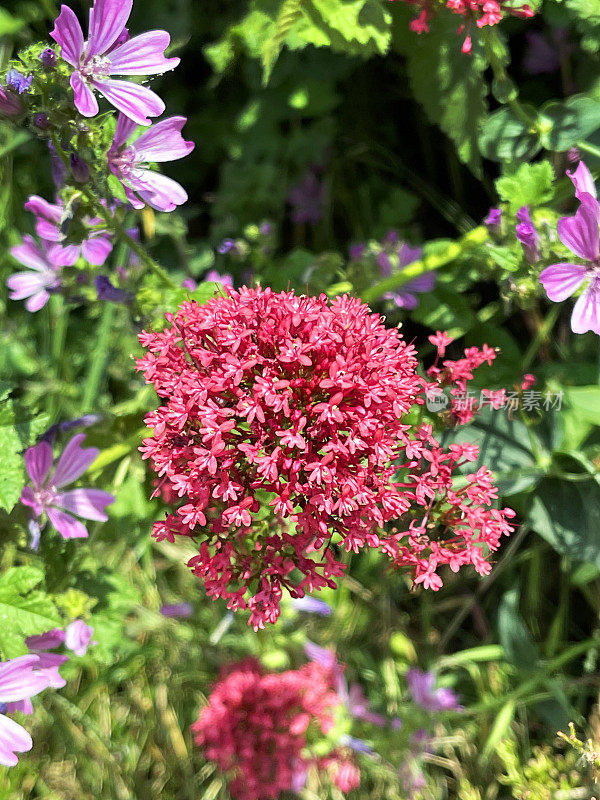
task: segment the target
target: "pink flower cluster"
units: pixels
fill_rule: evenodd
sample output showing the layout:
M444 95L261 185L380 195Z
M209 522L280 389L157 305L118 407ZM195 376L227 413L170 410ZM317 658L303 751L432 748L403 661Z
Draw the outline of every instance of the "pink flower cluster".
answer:
M348 758L335 751L322 760L309 756L306 749L310 736L326 735L334 724L334 712L340 701L333 687L333 672L320 664L310 662L299 669L278 673L264 674L258 662L247 660L235 665L222 675L192 728L196 742L230 779L230 794L238 800L273 800L285 791L302 789L310 765L326 768L335 784L344 791L357 785L359 769Z
M329 304L324 294L319 298L241 287L200 306L190 301L166 317L171 326L161 333L143 332L139 340L150 352L137 365L165 403L145 419L154 430L141 449L161 479L161 487L183 499L181 507L153 526L156 539L173 541L176 535L199 538L199 552L188 564L203 580L209 596L227 598L229 609L250 608L250 623L257 629L277 619L284 588L295 598L334 583L345 567L336 558L336 547L356 552L367 546L379 549L399 565L410 565L418 582L435 589L443 583L435 571L445 562L456 570L462 564L473 564L481 574L490 570L482 544L495 551L502 535L512 532L506 518L513 512L488 508L496 496L489 471L481 468L460 491L452 491L453 470L478 456L473 445L453 445L447 453L433 437L431 425L412 426L403 420L412 407L423 402L422 392L430 385L418 375L414 348L357 299L342 295Z
M495 25L501 21L504 16L511 15L526 18L532 17L535 12L526 4L517 5L503 0L403 0L411 5L419 6L420 10L417 17L410 23L410 28L417 33L429 32L429 23L439 7L444 6L454 13L466 17L466 22L458 27L458 34L467 31L462 48L463 52L469 53L472 47L471 34L473 20L478 28Z

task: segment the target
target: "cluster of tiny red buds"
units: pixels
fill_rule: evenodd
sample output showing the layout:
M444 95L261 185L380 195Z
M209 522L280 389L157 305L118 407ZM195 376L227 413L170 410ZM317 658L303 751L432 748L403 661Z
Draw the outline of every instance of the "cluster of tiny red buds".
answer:
M420 10L417 16L410 23L410 29L417 33L424 33L429 31L429 24L440 6L444 6L454 13L463 16L467 21L458 28L457 33L461 34L467 31L462 47L463 53L470 53L472 46L471 32L473 20L478 28L496 25L502 20L504 16L510 15L522 18L533 17L534 13L528 4L517 5L501 0L403 0L408 4L418 6Z
M379 549L397 564L411 567L416 582L437 590L442 583L437 568L471 563L482 575L490 571L484 548L496 550L501 536L512 531L506 519L513 513L490 508L496 496L489 471L482 467L460 491L452 491L453 471L477 457L477 449L469 444L453 445L446 452L433 437L430 425L413 426L404 421L411 408L424 402L423 392L431 385L418 375L414 348L405 342L397 329L390 329L359 300L342 295L330 304L324 294L318 298L244 287L201 305L188 301L166 319L170 325L163 333L143 332L139 339L150 352L137 365L165 403L145 418L153 433L140 448L161 479L161 490L180 497L181 506L153 527L157 540L183 535L197 539L199 552L188 564L203 581L209 596L227 598L229 609L249 608L254 629L276 621L284 589L294 598L335 583L345 567L336 557L337 548L357 552L366 546ZM464 362L452 362L454 382L470 378L476 360L473 352ZM482 353L488 361L495 352L487 347Z
M358 769L349 759L333 752L325 760L310 756L307 748L312 738L321 739L333 728L335 711L341 702L334 688L334 674L332 669L313 662L296 670L264 674L259 663L250 659L232 666L221 675L192 729L196 743L229 779L230 794L237 800L274 800L283 792L302 789L309 767L326 768L339 788L353 788L360 776Z

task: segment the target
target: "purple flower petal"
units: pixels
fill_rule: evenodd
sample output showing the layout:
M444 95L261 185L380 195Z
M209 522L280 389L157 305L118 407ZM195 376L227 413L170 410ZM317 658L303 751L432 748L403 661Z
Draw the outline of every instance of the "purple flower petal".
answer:
M295 610L311 613L315 613L324 616L328 616L332 614L332 609L325 601L309 596L305 596L300 598L293 598L290 603Z
M38 655L31 654L16 658L0 663L0 702L10 702L17 701L34 696L45 689L48 685L45 677L35 672L40 660Z
M83 52L84 40L82 29L75 14L69 7L62 5L60 15L55 21L55 28L51 31L50 35L61 47L61 55L71 66L76 67Z
M336 655L334 650L323 648L310 641L307 641L304 647L305 652L308 658L324 667L333 669L337 663Z
M581 334L591 330L600 336L600 276L596 276L578 299L574 307L571 319L571 327L573 332Z
M99 108L98 102L91 89L83 80L79 72L73 72L70 79L70 84L74 92L74 102L77 109L83 116L90 118L98 114Z
M32 269L39 271L44 271L48 269L48 263L46 258L31 236L25 234L22 244L11 248L10 253L20 263Z
M101 490L95 489L78 488L73 490L56 495L53 501L54 505L79 516L86 519L101 521L106 521L108 518L104 512L104 508L115 501L114 496Z
M581 204L574 217L563 217L558 221L557 228L559 237L563 244L579 257L593 262L598 259L600 252L599 224L600 220L600 207L596 199L588 194L581 194Z
M7 708L7 713L13 713L18 712L29 715L33 713L33 707L32 703L30 699L24 699L24 700L12 702L6 704Z
M89 22L89 55L106 53L123 32L132 10L133 0L95 0L93 7L90 11Z
M116 108L134 121L141 125L147 126L151 124L149 117L160 116L166 108L159 96L145 86L124 81L110 79L103 81L93 81L93 86Z
M91 237L83 241L81 248L84 259L91 264L95 266L101 266L105 263L106 259L112 250L112 244L110 240L107 236L99 235L92 235Z
M188 196L182 186L172 179L159 173L144 170L142 177L131 180L131 184L142 200L156 210L167 212L173 210L187 201Z
M137 36L129 40L115 49L110 53L111 69L111 74L130 75L144 75L159 74L175 68L180 62L179 58L165 58L164 53L170 42L170 36L166 31L151 31Z
M40 196L32 195L24 205L24 209L47 221L53 223L53 229L61 223L63 210L61 205L50 203ZM40 238L49 239L45 235Z
M118 117L115 135L113 139L112 148L118 148L122 145L125 144L137 127L137 123L121 112Z
M166 604L161 606L160 611L161 614L166 617L190 617L193 613L193 608L191 604L187 603L179 603L177 604Z
M181 135L181 130L187 121L186 117L171 117L153 125L149 130L144 133L136 140L134 145L136 153L142 161L164 162L178 159L187 156L194 148L194 143L190 141L185 141Z
M398 307L411 310L418 307L418 299L415 294L407 291L400 290L396 292L388 292L383 295L384 299L391 299Z
M43 441L38 444L26 450L24 458L27 471L36 489L40 489L42 485L47 477L52 465L53 459L52 449L48 443Z
M573 183L575 187L575 193L577 198L581 201L583 194L588 194L595 198L597 197L596 189L593 178L589 170L583 161L580 161L575 171L571 171L567 170L566 173Z
M78 520L66 513L58 509L49 506L46 510L49 520L52 525L62 537L66 539L77 538L88 538L88 532L84 525Z
M571 296L579 287L583 282L585 278L587 270L585 266L576 264L566 263L550 265L542 271L539 278L550 300L560 302Z
M65 644L67 648L73 651L76 655L80 657L85 655L89 646L93 632L93 628L87 625L82 620L78 619L73 622L67 627L66 632Z
M0 765L10 767L14 766L18 763L18 759L15 753L20 752L26 752L32 749L33 743L30 735L23 727L13 720L6 716L0 714Z
M399 264L400 268L405 267L411 263L422 258L423 252L422 247L412 247L406 243L403 243L399 252Z
M48 249L47 255L48 263L55 267L72 266L76 262L79 256L80 248L75 245L71 245L64 247L59 244L52 244Z
M46 305L50 296L48 292L43 290L34 294L26 301L25 306L28 311L32 313L36 312Z
M436 281L436 271L432 271L423 274L403 285L401 290L404 292L425 292L430 291L434 288Z
M61 455L51 479L51 483L58 488L70 483L77 479L84 473L99 454L98 448L81 448L80 445L85 438L85 434L81 433L76 435L69 441Z
M32 652L54 649L64 643L65 637L64 631L58 628L54 628L42 634L26 637L25 642L28 648Z
M42 673L46 679L48 687L53 688L62 688L66 685L66 681L60 674L59 667L69 660L68 656L55 653L41 653L39 657L40 661L36 671Z

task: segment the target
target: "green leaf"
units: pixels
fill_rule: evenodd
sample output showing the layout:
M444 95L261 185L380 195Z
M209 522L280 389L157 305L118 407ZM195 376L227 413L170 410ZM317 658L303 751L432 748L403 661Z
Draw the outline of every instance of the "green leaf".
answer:
M546 149L558 152L564 152L589 136L600 128L600 102L583 95L569 97L566 101L553 101L543 107L541 113L545 120L551 128L542 135L542 143Z
M528 521L538 534L551 544L558 553L568 556L576 561L591 562L600 567L600 487L592 478L584 483L548 478L542 481L537 488L528 515Z
M535 668L539 660L538 650L519 612L518 603L519 599L517 589L506 592L501 602L498 613L498 629L500 642L509 661L516 666L524 670L531 670Z
M538 135L527 127L523 122L518 119L508 107L504 107L488 115L481 120L479 129L478 142L481 153L488 159L496 161L523 161L531 158L542 148Z
M29 566L10 569L0 580L0 650L4 658L12 658L27 652L25 637L45 632L60 624L60 618L52 600L48 595L40 591L31 591L32 588L39 584L43 576L39 571Z
M20 437L15 426L14 408L11 400L7 399L0 404L0 508L10 512L18 500L25 482L24 467L24 462L20 452L23 448Z
M553 198L553 188L554 172L551 164L546 160L532 164L523 163L517 169L504 175L496 180L496 188L501 199L509 204L509 209L512 214L523 206L536 205L543 205Z
M516 705L514 700L508 700L502 707L496 717L493 725L484 746L481 759L485 764L494 751L497 745L507 734L514 717Z
M25 594L37 586L43 580L44 576L43 572L35 567L27 566L11 567L0 579L0 598L12 594Z
M284 0L277 16L275 23L275 28L273 34L268 38L264 42L261 49L261 58L263 69L263 86L268 83L273 67L285 42L286 37L290 32L292 28L302 15L302 8L304 0Z
M568 403L574 410L579 418L583 420L600 426L600 386L586 386L582 387L575 387L566 389L565 396Z
M13 16L6 10L0 7L0 36L11 36L19 32L23 27L25 23L22 19Z
M391 37L391 15L379 0L306 0L306 13L315 27L328 37L332 49L353 54L367 55L377 53L384 55L389 48Z

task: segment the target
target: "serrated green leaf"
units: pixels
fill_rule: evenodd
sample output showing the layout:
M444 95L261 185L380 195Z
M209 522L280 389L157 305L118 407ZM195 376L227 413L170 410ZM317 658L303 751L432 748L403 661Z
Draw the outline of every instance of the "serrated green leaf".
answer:
M516 170L504 175L496 180L496 188L501 199L509 204L509 211L514 214L521 206L541 205L551 200L553 196L553 188L554 172L551 164L545 160L538 163L530 164L521 164Z
M391 37L391 15L378 0L306 0L306 13L314 25L329 38L332 49L355 54L367 55L377 53L384 55L389 48Z
M0 579L0 597L5 597L12 594L26 594L38 585L43 580L44 576L43 571L31 566L11 567Z
M24 641L25 637L43 633L60 624L60 618L50 597L40 591L34 591L25 596L14 593L0 596L0 650L4 658L12 658L28 652Z
M24 462L20 452L23 448L20 437L14 426L15 420L13 402L9 399L0 403L0 508L10 512L18 500L24 484Z

